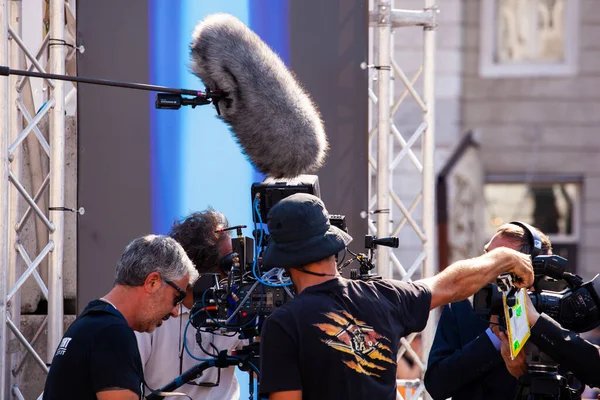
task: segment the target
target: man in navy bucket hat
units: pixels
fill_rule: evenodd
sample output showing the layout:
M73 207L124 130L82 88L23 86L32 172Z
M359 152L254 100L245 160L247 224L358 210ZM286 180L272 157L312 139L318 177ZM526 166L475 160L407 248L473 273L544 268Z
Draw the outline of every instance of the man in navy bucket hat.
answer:
M345 279L338 273L335 256L351 242L351 236L330 224L328 212L320 199L310 194L294 194L278 202L268 214L269 244L263 256L263 264L268 267L284 267L290 274L298 295L267 318L262 330L260 357L261 361L260 390L261 395L272 400L329 399L364 399L391 400L396 398L396 359L401 338L413 332L421 331L426 325L430 309L467 298L497 276L506 272L514 274L519 287L529 287L533 282L533 273L529 258L523 254L508 248L498 248L479 257L454 263L436 276L413 282L390 280L359 281Z
M269 232L274 241L267 248L263 256L263 264L267 266L279 266L299 268L337 253L344 249L353 239L350 235L338 228L330 224L328 214L322 201L318 197L306 194L297 194L289 197L277 204L268 215L268 222Z

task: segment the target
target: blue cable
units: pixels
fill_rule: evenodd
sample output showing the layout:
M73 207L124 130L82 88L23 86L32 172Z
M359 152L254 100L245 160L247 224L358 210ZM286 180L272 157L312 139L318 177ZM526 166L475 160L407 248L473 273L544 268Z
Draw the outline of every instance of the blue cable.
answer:
M253 262L252 271L254 278L262 284L266 286L273 287L282 287L291 286L292 282L284 284L275 284L262 280L257 271L258 269L257 261L258 259L258 251L262 246L263 235L263 231L262 227L263 223L258 206L259 199L256 197L253 203L254 209L257 215L259 222L261 226L259 243L257 247L255 247L255 256Z
M250 362L247 363L251 366L255 373L258 373L256 374L260 375L260 371L259 368L252 363Z
M206 308L205 298L207 291L205 291L202 296L202 306L204 310L206 310L207 315L212 322L218 326L222 328L229 329L239 329L244 328L250 325L254 320L254 318L253 318L244 324L242 325L236 326L228 325L224 325L215 320L210 314ZM259 306L259 312L262 305L262 299L261 297L261 302Z
M189 349L187 345L187 331L192 319L199 313L204 310L200 310L195 313L191 315L188 321L184 330L184 335L183 340L184 344L184 348L188 354L191 358L197 361L207 362L218 360L215 358L199 358L193 355ZM260 376L260 371L258 367L252 363L248 362L252 369ZM241 362L242 359L234 357L228 357L227 360L232 361Z
M187 337L187 331L192 319L199 313L203 311L204 310L200 310L195 313L191 315L188 321L184 330L184 348L190 357L195 360L200 361L210 361L216 359L214 358L198 358L192 354L187 346L187 341L185 340ZM238 360L238 358L228 358L231 360ZM231 328L236 328L237 330L236 326ZM205 307L204 305L203 303L203 307Z
M199 313L204 310L200 310L198 311L192 315L190 315L190 317L188 321L184 330L184 336L183 338L184 348L190 357L195 360L200 361L210 361L215 359L213 358L208 358L204 359L202 358L198 358L192 354L188 348L187 343L187 331L190 324L193 318Z

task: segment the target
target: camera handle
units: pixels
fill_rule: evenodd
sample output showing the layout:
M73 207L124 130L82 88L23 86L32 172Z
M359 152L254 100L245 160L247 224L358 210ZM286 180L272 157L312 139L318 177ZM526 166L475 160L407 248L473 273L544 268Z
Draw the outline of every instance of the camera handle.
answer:
M580 398L585 388L585 384L580 388L574 389L569 386L568 379L560 375L555 371L530 371L518 378L518 384L519 392L515 400L527 399L528 400L546 400L553 399L558 400L562 399L561 394L562 391L568 391L568 398ZM528 394L525 389L528 388Z
M201 376L203 371L214 366L215 368L218 358L212 360L208 360L198 364L184 372L179 376L172 381L154 392L145 398L148 400L155 400L164 399L164 397L169 395L169 393L182 386L186 383ZM237 365L237 361L230 364L233 365Z
M192 380L199 378L204 370L212 367L221 368L226 368L232 366L237 366L243 371L248 372L249 376L249 399L253 399L254 395L254 383L255 363L258 359L259 343L253 342L237 351L237 357L233 358L227 354L227 350L220 351L217 358L211 359L200 363L192 367L161 388L146 397L147 400L158 400L162 399L170 393Z
M256 342L252 342L236 352L236 355L239 359L238 363L236 364L241 371L248 372L249 376L248 389L249 387L249 399L252 400L254 396L254 372L258 372L254 370L254 369L259 356L259 349L260 343Z

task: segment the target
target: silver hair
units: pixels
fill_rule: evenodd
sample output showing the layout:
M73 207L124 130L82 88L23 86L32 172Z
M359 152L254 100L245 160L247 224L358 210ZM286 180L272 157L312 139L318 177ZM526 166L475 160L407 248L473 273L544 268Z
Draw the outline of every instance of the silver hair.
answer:
M181 246L177 241L167 236L157 235L146 235L146 236L135 239L126 247L120 259L117 263L115 284L130 286L139 286L143 285L148 275L153 272L158 272L165 281L175 281L181 279L188 274L190 278L190 284L193 284L198 277L198 273L194 265Z

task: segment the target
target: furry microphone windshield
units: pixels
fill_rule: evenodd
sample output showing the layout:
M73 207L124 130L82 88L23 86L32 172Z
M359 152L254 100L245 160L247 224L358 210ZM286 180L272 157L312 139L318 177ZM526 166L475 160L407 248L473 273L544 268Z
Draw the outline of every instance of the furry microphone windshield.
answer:
M230 127L237 141L251 161L259 171L276 178L287 178L314 171L322 165L328 148L327 140L320 114L309 96L295 79L280 58L252 31L238 19L228 14L212 14L199 23L195 30L191 47L192 70L210 90L221 90L228 94L220 104L221 117Z

